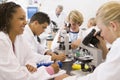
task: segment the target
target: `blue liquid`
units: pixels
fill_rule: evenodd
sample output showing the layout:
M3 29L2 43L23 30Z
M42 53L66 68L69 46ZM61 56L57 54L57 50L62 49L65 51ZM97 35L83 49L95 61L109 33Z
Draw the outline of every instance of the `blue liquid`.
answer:
M48 63L37 63L37 68L41 67L42 66L46 66L47 67L51 65L52 64L54 63L52 62ZM61 68L62 66L62 62L58 62L59 67Z

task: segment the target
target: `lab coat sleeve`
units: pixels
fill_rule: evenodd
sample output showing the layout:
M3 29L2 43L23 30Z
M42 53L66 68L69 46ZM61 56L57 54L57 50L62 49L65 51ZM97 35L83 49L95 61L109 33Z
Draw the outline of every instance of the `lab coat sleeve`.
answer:
M51 56L47 55L43 55L43 53L47 52L46 51L45 48L43 48L40 44L36 44L36 45L38 49L36 50L38 50L37 52L34 48L36 47L32 46L32 44L30 42L32 41L27 41L26 37L23 35L21 37L23 41L23 44L26 50L25 50L27 54L26 55L26 62L27 60L26 64L28 64L28 63L32 65L36 66L36 63L45 62L51 61ZM29 38L28 40L30 40ZM39 54L40 52L41 54ZM34 56L34 57L33 58L33 56Z
M51 56L47 55L42 55L37 53L33 50L32 50L30 46L29 48L29 45L25 43L24 44L26 45L24 45L26 49L26 54L27 52L26 57L26 63L24 64L30 64L34 66L35 68L36 66L36 64L42 62L50 62L51 60Z
M39 53L43 55L50 49L46 49L42 44L38 44L38 53Z
M30 64L34 66L35 68L37 63L52 62L51 61L51 56L47 55L36 54L34 53L29 52L29 55L28 53L29 56L26 56L26 63L24 64Z

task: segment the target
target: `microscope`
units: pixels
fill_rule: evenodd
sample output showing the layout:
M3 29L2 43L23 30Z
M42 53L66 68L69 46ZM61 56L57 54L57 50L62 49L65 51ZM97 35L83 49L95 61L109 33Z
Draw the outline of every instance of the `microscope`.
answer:
M79 50L78 48L74 56L74 58L75 62L73 63L72 68L74 70L80 70L84 72L93 72L95 68L95 66L91 64L91 63L93 59L93 57L91 53L90 54L90 50L89 52L88 49L81 47L79 47Z
M76 55L74 57L75 61L72 66L72 69L82 71L81 73L80 71L81 75L83 71L84 72L89 72L87 73L93 72L96 67L102 62L102 51L101 50L97 48L97 44L99 41L96 37L95 35L94 37L94 34L96 31L94 28L84 39L81 44L77 52L76 51ZM72 74L79 74L75 72L77 71L72 71ZM96 35L100 35L100 31L99 33L98 31Z
M50 33L49 31L48 38L46 39L50 40L54 40L52 39L54 38L56 33L58 30L58 26L56 22L52 20L51 21L49 29Z
M56 33L59 29L57 23L55 21L51 20L51 26L52 32Z
M69 35L66 30L61 30L60 35L60 40L58 41L59 45L59 48L57 49L64 51L67 56L69 53L70 48L71 49L70 43L72 42L69 42Z
M66 55L67 55L71 52L69 52L71 48L71 44L70 46L71 42L69 40L69 33L68 35L69 31L71 25L68 23L66 21L64 27L65 25L65 29L61 30L60 33L60 39L58 43L59 43L59 50L65 50Z
M97 66L102 62L102 50L98 49L97 43L99 43L99 41L96 37L96 36L100 36L100 31L98 31L97 33L95 29L91 29L93 30L86 36L82 42L84 44L82 46L90 51L93 56L93 63L96 67ZM96 33L96 34L94 37L95 31Z

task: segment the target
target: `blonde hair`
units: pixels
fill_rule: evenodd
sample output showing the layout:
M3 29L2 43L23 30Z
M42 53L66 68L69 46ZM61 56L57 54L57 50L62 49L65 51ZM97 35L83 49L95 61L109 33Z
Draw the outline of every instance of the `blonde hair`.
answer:
M72 10L69 14L67 18L68 21L72 20L74 22L80 25L83 23L83 16L80 12L76 10Z
M101 23L105 23L103 24L108 25L110 21L115 21L120 22L120 2L116 1L111 1L109 2L108 2L101 6L98 10L97 14L96 15L96 19L97 21L100 20L103 22Z

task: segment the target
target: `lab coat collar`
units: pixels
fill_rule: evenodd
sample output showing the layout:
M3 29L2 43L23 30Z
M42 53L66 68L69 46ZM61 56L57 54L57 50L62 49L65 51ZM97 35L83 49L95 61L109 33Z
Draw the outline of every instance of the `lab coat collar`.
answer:
M108 52L107 57L107 58L111 59L112 58L113 59L112 55L113 56L114 56L115 59L115 55L117 57L119 57L118 54L120 54L120 53L116 51L119 49L120 39L120 38L118 38L112 43L111 50ZM111 51L112 51L112 52L111 53ZM114 53L113 54L113 52L114 52Z
M31 36L34 37L34 35L32 31L29 26L28 24L26 27L25 27Z

